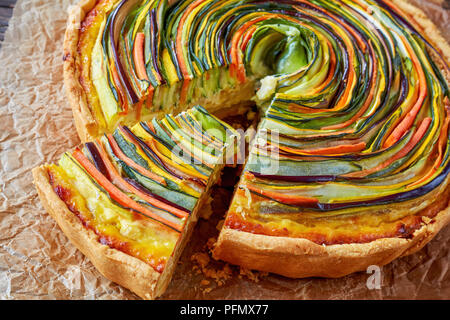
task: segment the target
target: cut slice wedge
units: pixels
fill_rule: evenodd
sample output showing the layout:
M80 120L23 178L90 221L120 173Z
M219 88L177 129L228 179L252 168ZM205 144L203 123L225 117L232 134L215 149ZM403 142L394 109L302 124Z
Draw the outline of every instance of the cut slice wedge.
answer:
M189 237L198 218L200 209L207 203L211 186L219 179L221 171L227 160L226 155L234 155L239 142L238 133L230 126L208 113L204 108L197 106L176 116L168 115L163 119L139 123L131 128L120 127L112 134L84 144L63 155L57 164L47 164L33 169L34 183L44 206L73 244L89 258L97 269L107 278L131 290L144 299L154 299L164 292L170 280L178 259Z

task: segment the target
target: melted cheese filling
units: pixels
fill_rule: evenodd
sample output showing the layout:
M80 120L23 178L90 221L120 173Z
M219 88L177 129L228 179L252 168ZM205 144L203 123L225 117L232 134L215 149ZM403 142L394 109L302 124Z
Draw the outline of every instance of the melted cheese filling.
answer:
M59 166L49 164L47 168L53 179L52 185L57 194L62 198L61 189L66 193L63 200L81 220L85 226L94 231L99 237L100 242L139 258L161 272L172 253L178 240L179 234L133 212L113 203L106 193L101 190L83 170L63 157Z

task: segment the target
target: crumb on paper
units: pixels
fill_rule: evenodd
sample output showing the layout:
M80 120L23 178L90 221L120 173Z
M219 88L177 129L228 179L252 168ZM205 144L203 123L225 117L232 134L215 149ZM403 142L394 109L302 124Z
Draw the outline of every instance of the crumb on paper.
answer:
M207 278L214 280L218 286L222 286L226 281L232 277L232 271L229 265L227 264L220 268L208 265L211 259L208 253L203 252L199 252L192 255L191 260L197 265L194 265L193 270L197 270L197 274L203 274Z
M197 252L199 253L195 253L191 256L191 260L195 262L197 265L193 267L197 267L196 266L202 269L206 267L208 264L210 260L210 258L208 254L203 252Z
M240 267L239 274L239 278L241 279L245 277L251 281L257 283L262 279L268 276L268 272L257 271L253 271L249 269L242 267Z
M206 279L201 280L200 285L203 288L199 289L204 293L210 292L213 288L211 285L222 286L235 275L236 275L241 279L245 278L256 283L268 275L268 272L254 271L241 267L230 266L229 264L213 259L211 255L217 239L211 236L207 241L201 252L194 253L191 257L191 259L194 263L192 270L198 274L202 274Z
M206 294L212 291L212 288L210 287L206 287L208 288L205 288L201 290L203 294Z
M200 284L200 285L205 286L209 285L211 282L209 280L203 279Z
M209 196L201 208L200 213L200 217L206 220L209 220L213 212L211 204L213 199L211 198L213 197Z
M213 237L212 237L208 239L206 244L206 248L210 251L212 251L214 249L217 239Z

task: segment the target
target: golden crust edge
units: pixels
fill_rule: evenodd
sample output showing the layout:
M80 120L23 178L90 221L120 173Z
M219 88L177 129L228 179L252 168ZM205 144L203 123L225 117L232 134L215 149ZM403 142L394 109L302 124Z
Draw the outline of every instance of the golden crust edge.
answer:
M63 46L63 73L66 95L73 113L76 130L82 142L85 142L93 139L89 132L88 127L93 127L96 131L98 126L87 103L86 96L79 80L79 72L76 66L78 55L77 49L78 45L80 25L86 15L96 4L97 0L82 0L68 9L68 17Z
M136 258L106 245L101 244L98 240L98 236L90 229L84 227L78 217L68 209L66 205L53 190L49 182L47 171L43 165L32 170L34 184L44 208L50 214L73 245L83 253L92 263L100 273L108 279L132 291L142 298L149 300L154 299L159 295L157 285L161 274L154 270L151 266Z

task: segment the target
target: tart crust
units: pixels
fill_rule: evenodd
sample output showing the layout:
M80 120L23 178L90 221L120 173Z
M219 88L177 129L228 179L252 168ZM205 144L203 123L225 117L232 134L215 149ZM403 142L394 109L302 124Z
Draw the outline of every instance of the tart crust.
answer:
M69 7L67 25L63 45L63 69L64 83L67 97L73 113L75 125L79 136L83 143L94 138L90 132L95 132L97 129L97 124L90 109L82 86L79 79L80 75L79 69L77 48L79 39L79 31L81 27L81 23L84 19L86 15L96 4L98 0L81 0L78 4Z
M89 259L102 275L126 288L130 289L143 299L153 299L162 293L154 292L161 274L154 270L151 266L136 258L106 245L101 244L98 240L98 236L90 229L83 226L79 218L67 208L66 204L62 201L54 191L49 182L49 178L45 168L43 166L34 168L32 172L35 186L42 204L46 210L55 220L64 233L75 246Z
M221 231L213 253L214 258L223 260L246 268L275 273L292 278L317 277L324 277L335 278L344 276L354 272L366 270L369 265L384 266L399 257L414 253L424 246L444 227L450 222L450 211L449 200L447 200L447 207L427 222L423 221L423 226L415 231L410 239L404 238L382 238L366 243L337 244L333 245L321 245L304 238L276 237L250 233L232 229L225 226ZM446 196L450 190L448 186L440 196Z
M345 244L322 246L306 239L268 236L248 233L227 228L222 228L214 253L214 257L252 269L274 272L289 277L306 277L311 276L338 277L362 270L373 264L382 266L401 256L411 254L419 250L436 235L438 231L450 222L450 205L434 217L431 223L425 224L413 234L412 239L396 238L384 238L363 244ZM52 190L46 171L40 167L33 170L34 181L40 197L45 208L55 220L74 245L89 258L101 273L113 281L135 292L144 299L152 299L158 295L154 291L160 275L148 265L138 259L99 243L93 231L85 228L78 219ZM64 43L64 80L67 96L74 115L74 119L79 138L84 142L93 139L98 129L96 122L88 105L85 94L79 80L78 57L77 49L80 25L86 15L96 4L97 0L81 0L78 4L70 8ZM421 10L412 5L406 0L395 0L394 3L411 18L410 23L417 27L437 49L448 64L450 60L450 47L435 26ZM434 52L429 52L449 84L450 75L447 67L439 60ZM448 188L443 195L449 192Z

